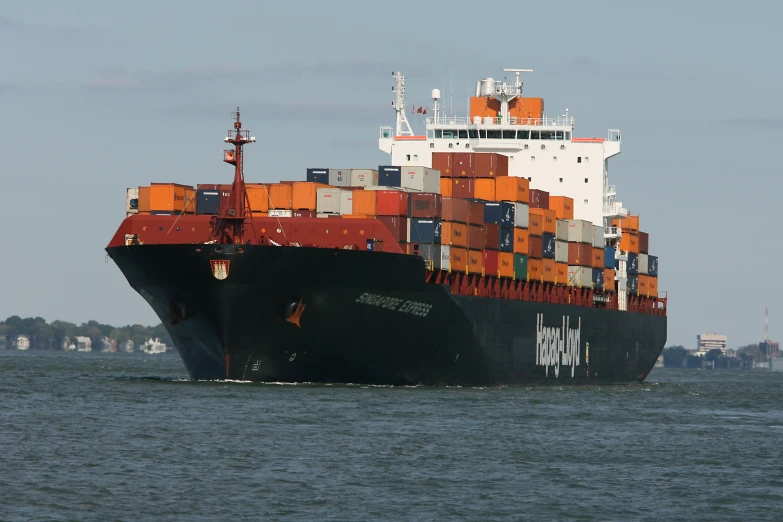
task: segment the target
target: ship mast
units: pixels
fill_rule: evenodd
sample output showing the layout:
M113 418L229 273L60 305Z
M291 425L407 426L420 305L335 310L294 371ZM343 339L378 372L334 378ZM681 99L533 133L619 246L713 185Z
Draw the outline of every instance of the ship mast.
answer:
M243 168L244 159L242 150L242 146L256 141L255 137L249 137L249 130L243 130L241 125L239 106L233 115L235 120L232 129L228 131L228 135L223 141L234 145L234 149L224 151L224 161L235 166L234 178L228 207L221 212L221 221L228 221L230 226L226 231L230 230L229 238L221 231L216 229L215 234L218 238L220 243L229 242L236 244L243 242L243 232L245 217L245 186Z

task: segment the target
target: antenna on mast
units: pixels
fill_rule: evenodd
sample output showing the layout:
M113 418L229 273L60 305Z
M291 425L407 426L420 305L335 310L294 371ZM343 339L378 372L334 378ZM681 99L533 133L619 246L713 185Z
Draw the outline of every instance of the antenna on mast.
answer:
M405 77L398 71L392 73L395 79L395 85L392 89L396 92L395 100L392 104L396 112L396 131L395 136L409 135L412 136L413 132L405 114Z
M242 146L248 143L254 143L257 138L249 136L249 131L242 129L239 107L232 115L234 120L233 129L228 130L228 136L222 141L234 145L234 149L224 150L224 162L234 165L235 170L230 199L228 208L221 209L219 217L215 222L213 233L220 243L232 243L237 244L243 242L243 232L245 216L245 203L246 199L243 169L244 162ZM228 227L221 230L223 220L228 222Z
M765 307L765 313L764 334L764 341L766 344L769 340L768 331L768 307Z

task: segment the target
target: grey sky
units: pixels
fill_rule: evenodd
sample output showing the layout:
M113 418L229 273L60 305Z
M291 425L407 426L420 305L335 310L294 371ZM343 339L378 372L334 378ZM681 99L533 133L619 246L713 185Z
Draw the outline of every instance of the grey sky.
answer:
M524 85L528 96L544 96L547 115L562 114L567 106L577 122L576 136L605 136L607 127L623 129L623 153L610 162L610 177L626 207L641 214L641 228L651 234L650 251L660 256L660 289L669 291L669 342L693 346L696 334L711 330L727 334L733 347L761 339L764 304L769 303L772 336L783 337L783 305L776 297L782 292L779 143L783 137L783 105L780 101L781 4L776 2L646 2L496 2L488 4L454 0L443 10L421 1L235 2L227 4L196 0L189 2L4 2L0 11L0 188L0 212L3 216L0 297L0 318L14 314L80 322L92 319L115 324L159 322L102 251L124 216L124 188L159 181L189 183L230 181L231 169L220 161L231 110L240 105L244 123L259 140L250 149L245 174L250 181L303 178L306 166L373 167L389 159L377 149L378 126L393 124L391 71L397 67L407 76L408 104L427 103L431 88L441 88L447 105L453 84L453 106L462 113L476 79L500 75L503 67L533 68Z

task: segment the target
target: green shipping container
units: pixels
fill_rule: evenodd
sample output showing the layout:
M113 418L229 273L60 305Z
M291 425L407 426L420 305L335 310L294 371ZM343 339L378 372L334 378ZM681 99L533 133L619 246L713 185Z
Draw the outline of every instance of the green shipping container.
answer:
M528 256L523 254L514 254L514 268L515 280L528 280Z

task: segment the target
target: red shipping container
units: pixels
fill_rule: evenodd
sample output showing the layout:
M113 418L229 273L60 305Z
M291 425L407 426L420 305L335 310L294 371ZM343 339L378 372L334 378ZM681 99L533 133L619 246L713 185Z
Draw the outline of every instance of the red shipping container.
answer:
M312 210L293 210L292 213L292 217L297 218L315 218L316 216L316 212Z
M483 226L484 230L484 249L498 250L500 241L500 225L488 223Z
M403 191L385 190L377 191L376 210L376 215L393 216L407 216L408 206L408 200L409 194Z
M471 178L475 177L474 172L474 154L470 153L454 153L453 158L454 173L453 176L462 178L466 177Z
M469 224L480 225L484 225L484 203L479 201L469 201L469 213L468 220Z
M393 216L378 216L377 219L383 223L389 230L394 238L400 242L407 242L407 223L408 219L407 217Z
M500 176L508 176L508 156L495 153L474 153L474 177L479 178L494 178Z
M530 196L529 207L534 208L549 209L549 192L544 191L535 189L529 189Z
M499 276L499 252L491 250L483 250L483 257L484 275L489 276Z
M410 217L433 218L440 218L442 214L442 195L437 193L409 193L410 209Z
M453 153L447 152L432 152L432 168L440 171L440 178L449 178L453 177Z
M647 254L649 253L649 234L645 232L638 232L638 238L639 252Z
M475 250L483 250L485 243L485 233L483 225L470 225L468 228L468 248ZM498 232L499 235L499 229Z
M452 197L458 198L469 199L474 198L475 193L474 180L472 179L458 178L454 178L453 181L452 193Z
M542 237L530 235L528 239L528 245L529 249L528 254L531 259L541 259L543 256L543 241Z
M400 242L399 245L400 249L401 249L403 254L410 254L410 246L411 245L406 242Z
M568 245L568 264L572 266L577 266L592 267L592 253L593 249L591 244L569 242Z
M463 199L443 197L442 202L442 220L460 223L468 223L470 205L469 201Z

